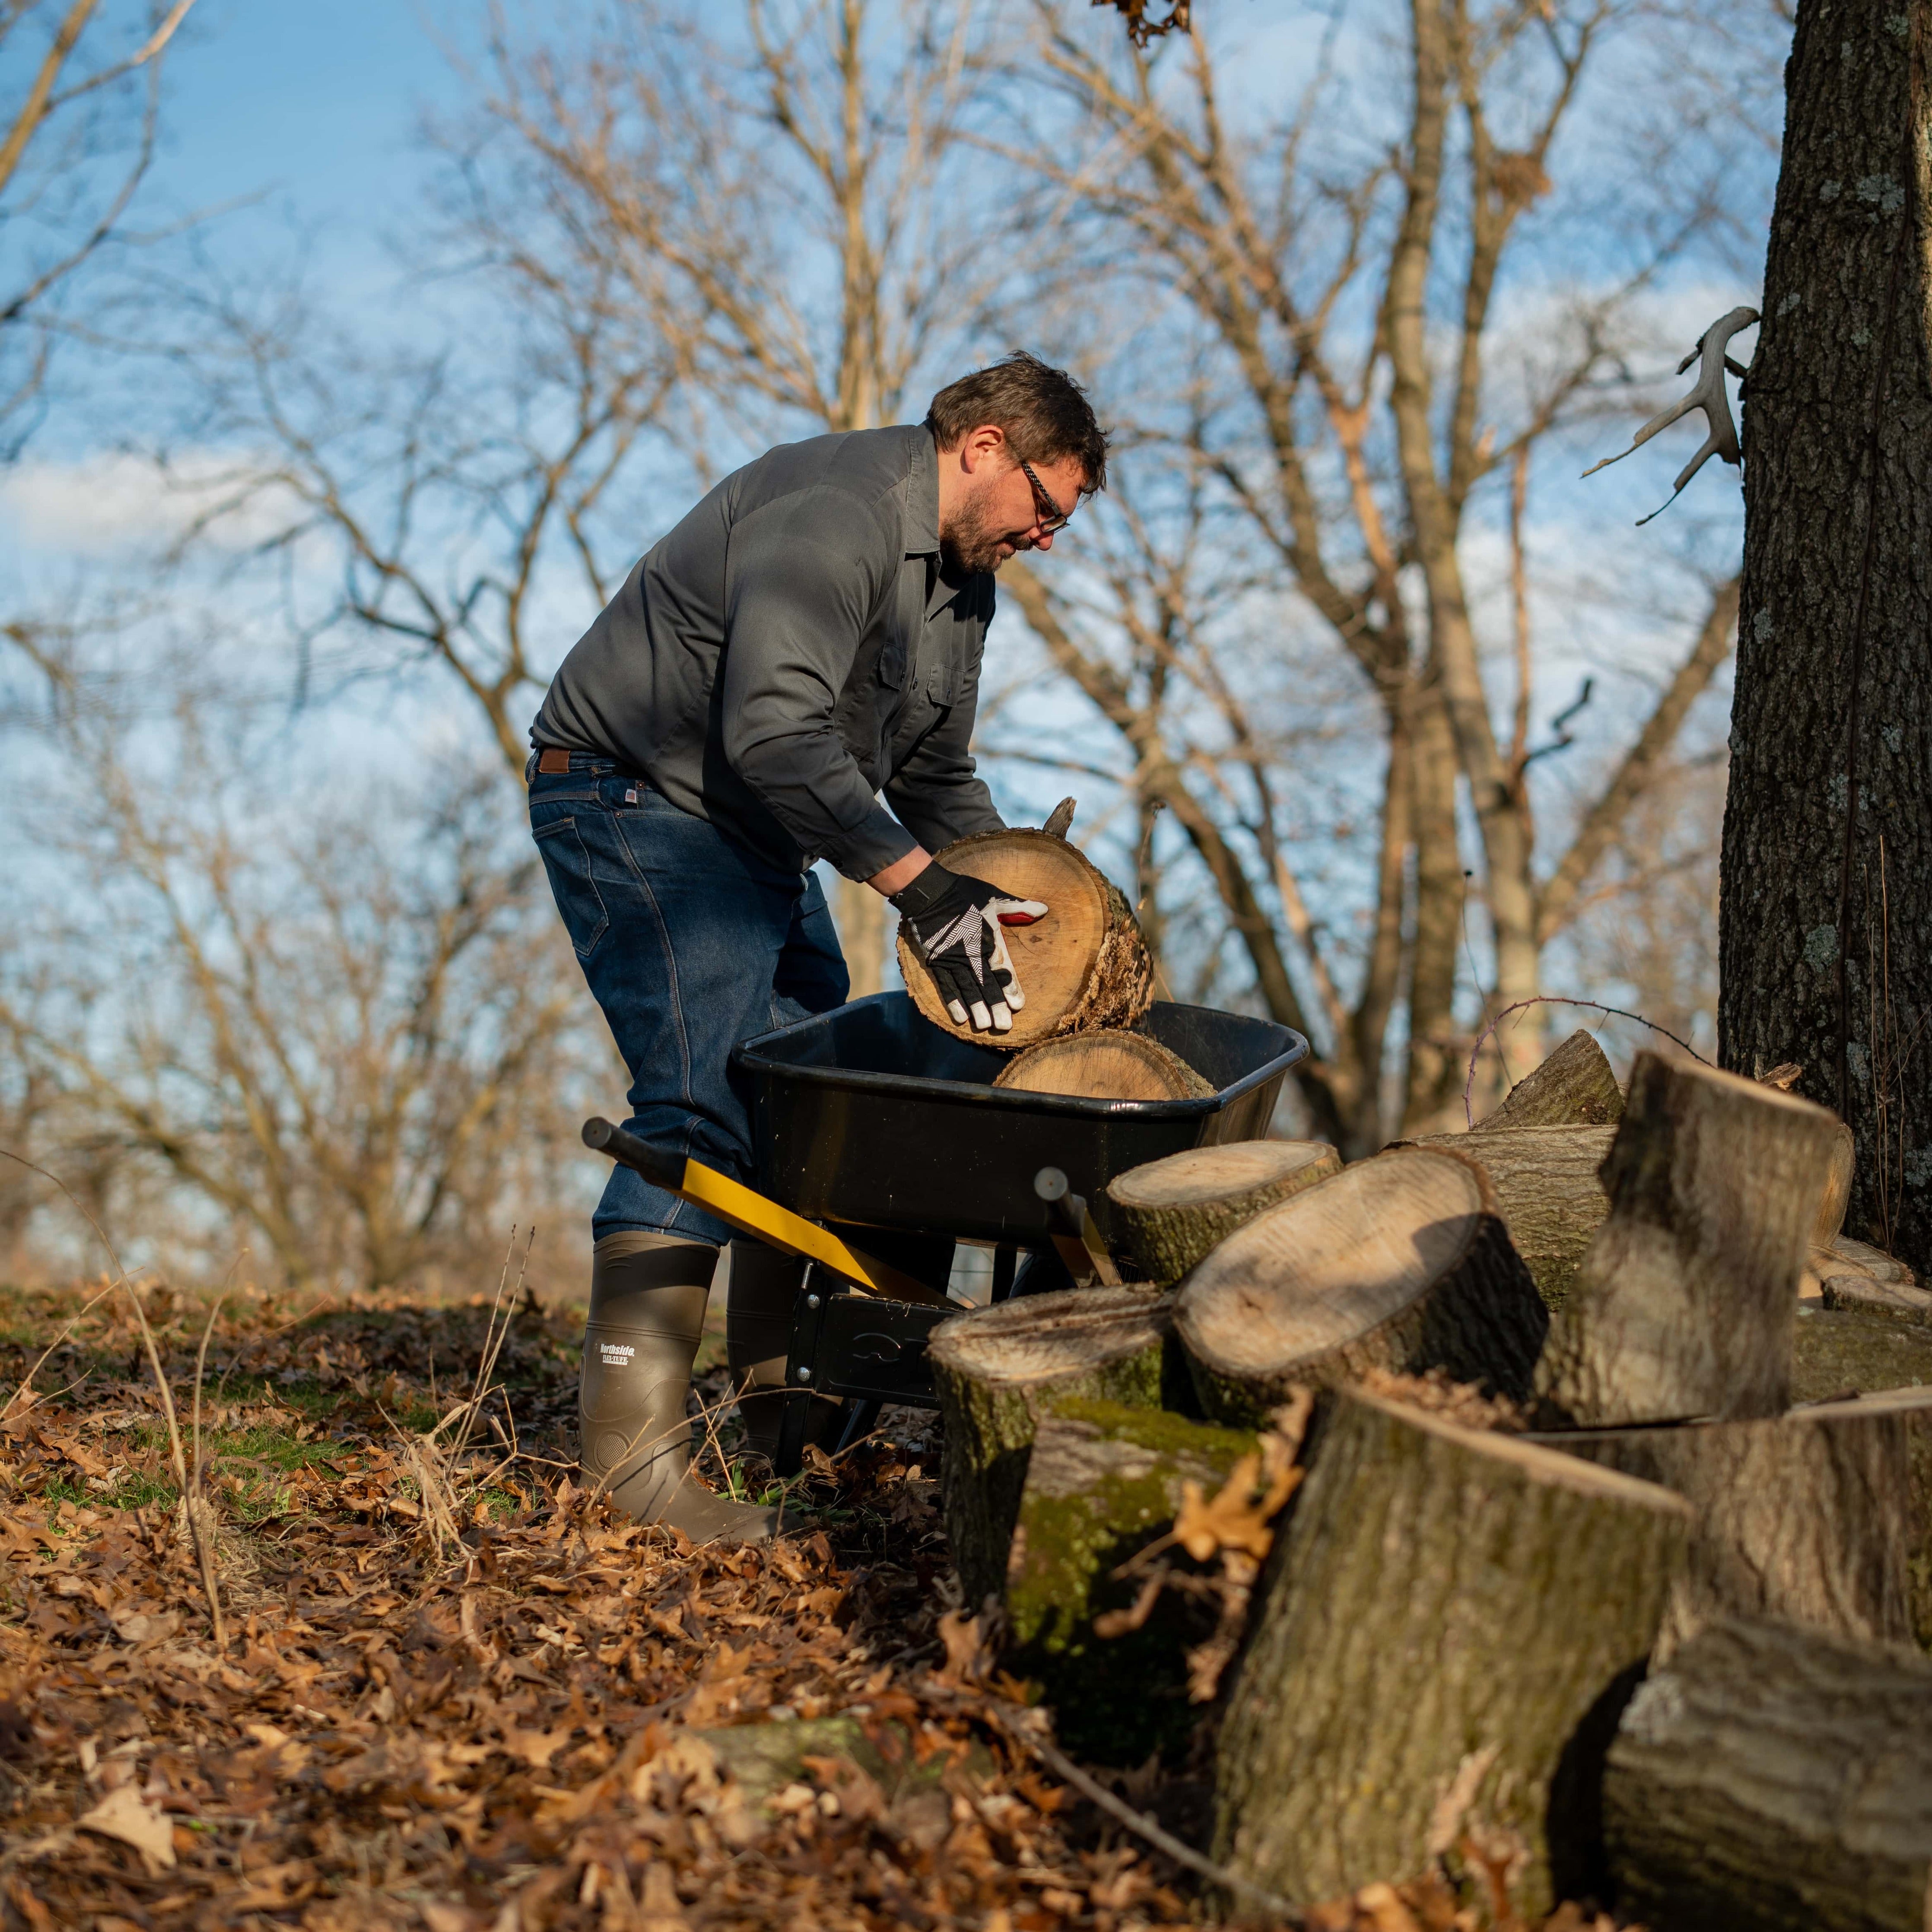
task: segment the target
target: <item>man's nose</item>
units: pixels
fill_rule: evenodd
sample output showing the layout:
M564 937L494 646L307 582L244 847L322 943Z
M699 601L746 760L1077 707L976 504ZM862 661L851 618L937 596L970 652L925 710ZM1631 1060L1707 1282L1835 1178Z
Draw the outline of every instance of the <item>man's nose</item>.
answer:
M1034 538L1034 548L1042 552L1051 551L1055 532L1043 532Z

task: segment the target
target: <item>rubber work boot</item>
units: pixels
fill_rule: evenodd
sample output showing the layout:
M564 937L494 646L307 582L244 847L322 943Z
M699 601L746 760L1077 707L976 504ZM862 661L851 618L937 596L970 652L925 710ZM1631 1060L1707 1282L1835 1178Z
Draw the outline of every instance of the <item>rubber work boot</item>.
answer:
M784 1254L753 1238L737 1238L730 1243L730 1272L726 1314L727 1356L749 1447L770 1458L776 1454L784 1402L785 1374L795 1304L806 1264L800 1257ZM844 1410L841 1402L814 1396L812 1402L806 1441L824 1445L836 1440Z
M778 1532L778 1512L716 1496L689 1474L691 1431L686 1406L716 1258L714 1247L656 1233L626 1231L596 1242L580 1381L580 1462L586 1483L602 1488L620 1508L639 1521L675 1526L695 1543L766 1540Z

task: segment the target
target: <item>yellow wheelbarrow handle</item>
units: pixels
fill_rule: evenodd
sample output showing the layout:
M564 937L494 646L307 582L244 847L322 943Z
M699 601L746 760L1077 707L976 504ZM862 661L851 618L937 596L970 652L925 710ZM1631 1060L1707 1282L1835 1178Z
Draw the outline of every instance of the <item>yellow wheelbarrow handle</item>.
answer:
M645 1178L774 1247L818 1262L859 1287L891 1298L937 1306L950 1306L947 1296L884 1262L851 1248L830 1232L693 1158L677 1162L602 1117L592 1117L581 1130L584 1144L638 1172Z

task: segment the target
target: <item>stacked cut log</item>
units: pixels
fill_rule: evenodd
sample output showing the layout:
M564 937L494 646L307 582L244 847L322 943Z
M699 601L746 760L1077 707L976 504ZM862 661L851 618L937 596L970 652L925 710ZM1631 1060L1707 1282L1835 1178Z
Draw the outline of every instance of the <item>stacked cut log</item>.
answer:
M1911 1652L1840 1640L1781 1622L1727 1621L1705 1631L1644 1684L1629 1706L1609 1756L1603 1791L1605 1834L1622 1910L1658 1932L1817 1932L1825 1928L1859 1928L1859 1932L1924 1932L1932 1898L1932 1663Z
M1161 1588L1159 1576L1114 1574L1168 1534L1189 1489L1211 1496L1256 1444L1254 1435L1192 1421L1175 1414L1050 1392L1042 1403L1004 1578L1009 1670L1038 1686L1058 1714L1061 1739L1082 1756L1112 1765L1138 1766L1152 1753L1176 1754L1196 1714L1188 1702L1187 1651L1211 1636L1217 1619L1211 1595Z
M1196 1265L1177 1298L1177 1325L1204 1411L1213 1420L1254 1425L1298 1388L1334 1389L1375 1370L1409 1374L1433 1368L1511 1396L1526 1395L1548 1317L1502 1224L1494 1192L1480 1166L1449 1151L1402 1148L1353 1166L1266 1210L1228 1238Z
M1499 1434L1469 1430L1358 1392L1343 1394L1300 1496L1231 1694L1218 1756L1216 1853L1237 1874L1296 1899L1318 1900L1420 1874L1470 1827L1508 1835L1527 1860L1514 1898L1534 1912L1587 1886L1594 1833L1589 1771L1646 1658L1690 1521L1688 1505L1666 1490Z
M1115 1027L1084 1030L1042 1042L1021 1052L995 1078L994 1086L1006 1090L1114 1100L1155 1101L1206 1097L1216 1090L1204 1078L1173 1052L1148 1036Z
M1130 1250L1150 1280L1164 1285L1178 1282L1220 1244L1275 1204L1341 1171L1336 1150L1323 1142L1284 1140L1235 1142L1193 1149L1130 1170L1112 1181L1108 1190Z
M1125 896L1073 846L1050 831L1015 829L969 836L936 855L947 868L986 880L1016 898L1040 901L1050 910L1032 926L1004 928L1006 942L1025 1000L1006 1034L988 1035L952 1018L927 970L902 931L896 949L908 992L920 1013L934 1025L961 1038L1014 1052L1057 1036L1100 1029L1131 1028L1146 1012L1153 997L1152 962Z
M1023 1298L956 1316L934 1329L928 1350L945 1424L942 1490L950 1534L969 1608L1003 1595L1011 1544L1036 1435L1049 1405L1056 1400L1087 1398L1152 1411L1184 1399L1184 1374L1172 1357L1172 1304L1151 1288L1082 1289Z

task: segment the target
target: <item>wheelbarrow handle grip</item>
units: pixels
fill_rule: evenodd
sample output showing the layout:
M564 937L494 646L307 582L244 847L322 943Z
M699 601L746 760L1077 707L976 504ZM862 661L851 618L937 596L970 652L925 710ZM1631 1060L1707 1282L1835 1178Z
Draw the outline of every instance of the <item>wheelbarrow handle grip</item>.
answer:
M682 1188L684 1164L666 1158L638 1137L601 1116L586 1120L581 1131L585 1145L635 1171L656 1185L674 1192Z

